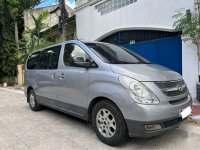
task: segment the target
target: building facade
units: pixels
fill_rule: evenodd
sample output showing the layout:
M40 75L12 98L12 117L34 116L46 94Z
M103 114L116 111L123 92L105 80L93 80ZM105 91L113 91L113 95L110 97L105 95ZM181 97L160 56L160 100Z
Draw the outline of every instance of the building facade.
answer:
M60 32L61 26L59 23L60 11L58 3L57 5L54 5L46 7L34 9L29 9L25 11L24 12L24 23L25 27L32 29L35 27L34 22L31 16L31 14L36 17L42 12L44 11L48 11L50 14L50 15L44 22L47 26L48 27L41 32L48 32L50 31L52 35L56 37L60 37L61 31ZM69 40L76 38L76 26L75 15L75 11L71 8L69 6L65 5L65 7L68 13L67 26L67 33L66 38Z
M141 55L154 63L162 65L180 73L184 78L193 97L196 97L196 83L198 80L198 62L196 48L192 43L189 38L181 37L181 32L176 31L173 25L175 20L173 17L176 13L175 11L182 9L194 11L194 0L130 0L77 0L75 9L76 13L77 34L77 38L81 40L96 40L116 44L127 48ZM191 72L187 71L191 69Z

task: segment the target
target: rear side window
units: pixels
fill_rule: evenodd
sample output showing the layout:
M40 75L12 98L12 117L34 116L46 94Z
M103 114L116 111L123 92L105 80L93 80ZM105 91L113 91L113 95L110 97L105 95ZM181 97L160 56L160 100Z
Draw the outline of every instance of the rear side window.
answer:
M51 51L51 59L49 67L49 69L57 69L58 65L59 58L61 47L62 46L56 46L58 47L54 47L52 51L51 49L52 53Z
M34 69L57 69L58 65L59 58L61 47L61 45L57 46L46 49L45 50L33 53L31 56L29 56L27 64L27 69L31 70Z
M41 69L48 69L49 67L49 65L51 57L51 51L48 49L47 49L42 52L40 61Z
M38 52L33 53L31 56L29 56L27 63L27 69L31 70L34 69L39 69L40 67L40 56L41 52L40 51Z
M52 47L44 50L41 55L40 61L41 67L41 69L57 69L58 65L59 58L61 47L62 46L55 46L57 47Z

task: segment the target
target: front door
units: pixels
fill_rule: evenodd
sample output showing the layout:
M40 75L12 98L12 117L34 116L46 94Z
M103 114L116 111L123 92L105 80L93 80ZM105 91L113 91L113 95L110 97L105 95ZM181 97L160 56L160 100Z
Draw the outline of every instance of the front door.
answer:
M90 71L91 70L78 66L77 67L77 62L84 62L88 61L89 57L89 56L79 45L72 43L70 43L65 45L65 47L63 57L63 63L64 67L61 69L59 69L60 77L59 89L60 99L61 103L60 107L64 107L65 111L67 111L72 114L82 118L84 118L86 114L86 107L88 95L88 82Z

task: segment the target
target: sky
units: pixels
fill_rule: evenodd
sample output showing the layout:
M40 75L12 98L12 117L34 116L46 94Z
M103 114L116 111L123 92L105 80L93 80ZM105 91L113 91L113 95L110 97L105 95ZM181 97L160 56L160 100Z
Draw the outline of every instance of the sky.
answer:
M34 8L40 8L53 5L58 4L58 1L60 0L41 0L41 3ZM72 8L76 7L75 6L75 0L65 0L67 5L71 7Z

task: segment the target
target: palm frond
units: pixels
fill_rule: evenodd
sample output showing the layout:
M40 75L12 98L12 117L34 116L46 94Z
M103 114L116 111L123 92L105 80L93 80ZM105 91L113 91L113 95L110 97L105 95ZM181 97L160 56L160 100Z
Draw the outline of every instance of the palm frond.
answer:
M46 28L48 28L48 24L44 22L49 16L50 15L48 11L44 11L42 12L36 17L32 14L30 14L33 20L35 25L33 29L31 29L27 27L26 26L26 30L23 35L23 41L25 42L25 46L28 51L31 52L38 48L40 44L41 46L43 42L44 44L45 39L44 35L42 38L41 33L41 31Z

